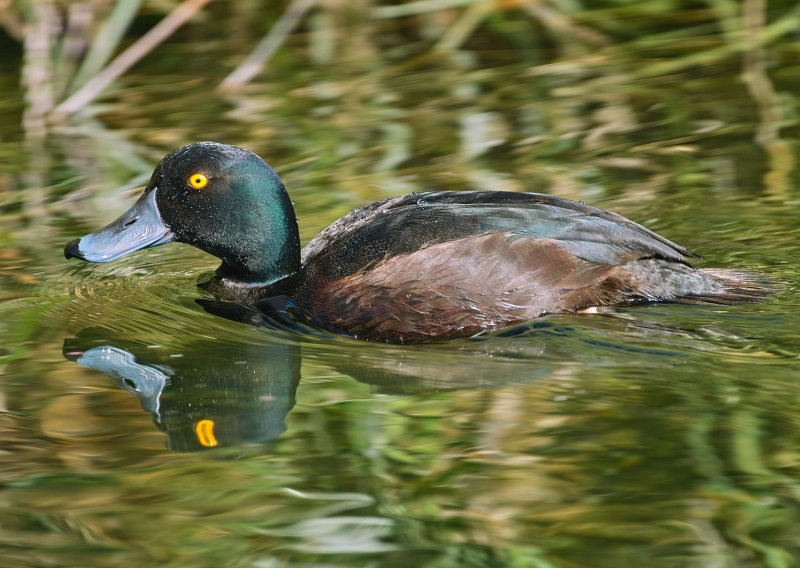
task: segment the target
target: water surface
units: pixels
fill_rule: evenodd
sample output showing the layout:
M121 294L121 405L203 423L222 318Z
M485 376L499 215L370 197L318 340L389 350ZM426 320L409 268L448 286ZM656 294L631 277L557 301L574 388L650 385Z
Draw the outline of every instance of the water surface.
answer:
M236 96L220 97L212 89L228 69L215 44L180 35L130 72L94 110L40 139L22 136L15 68L1 75L0 188L0 554L7 566L380 566L659 567L796 566L800 557L800 321L797 143L798 41L770 45L766 80L780 105L770 108L744 80L738 54L682 66L685 57L727 40L700 12L686 12L683 33L654 33L669 14L650 14L648 37L626 38L617 49L572 53L557 42L524 43L533 36L520 18L495 19L455 55L437 55L402 27L384 41L379 59L359 50L359 36L344 42L337 65L315 62L305 48L309 30L296 33L263 76ZM128 206L162 154L176 146L204 138L247 146L265 157L282 176L295 203L304 242L352 207L409 191L476 188L548 192L617 211L703 255L702 265L747 269L768 275L782 290L761 304L723 307L662 305L629 307L594 315L558 315L480 338L419 346L376 345L319 333L245 325L195 285L216 263L213 257L176 243L101 266L64 261L63 244L113 219ZM231 57L249 48L224 44Z

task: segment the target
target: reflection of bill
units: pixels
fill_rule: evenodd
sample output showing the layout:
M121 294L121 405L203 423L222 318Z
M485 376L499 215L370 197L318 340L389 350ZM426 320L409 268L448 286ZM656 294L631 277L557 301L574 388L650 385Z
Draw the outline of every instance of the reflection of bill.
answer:
M179 354L116 339L103 330L86 330L64 343L64 355L82 365L106 373L120 387L136 395L144 409L153 414L157 425L167 433L169 448L180 451L258 443L274 439L286 430L285 417L294 405L296 389L300 378L300 347L292 343L252 345L206 339L181 348Z
M65 355L79 364L105 373L115 381L119 387L133 393L140 399L142 408L159 417L160 398L169 377L174 372L169 367L139 364L130 352L107 345L90 348L85 351L67 351L65 346Z

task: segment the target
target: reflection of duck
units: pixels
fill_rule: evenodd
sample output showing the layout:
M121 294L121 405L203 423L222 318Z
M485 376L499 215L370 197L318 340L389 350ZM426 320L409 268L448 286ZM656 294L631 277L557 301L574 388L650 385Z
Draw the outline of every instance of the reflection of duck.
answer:
M296 388L300 377L300 350L298 345L289 343L252 346L218 340L202 339L180 349L180 353L148 348L144 343L121 341L105 330L89 328L64 342L64 355L84 366L101 371L108 375L122 388L136 395L140 400L143 408L153 414L159 427L166 431L170 448L179 451L264 442L275 438L285 431L285 417L294 405Z
M127 341L102 328L87 328L64 342L63 355L81 365L105 373L121 388L137 396L143 409L153 414L157 425L167 433L169 448L178 451L193 451L208 448L259 443L275 439L286 430L285 419L293 407L300 378L302 336L277 333L272 340L251 344L208 338L197 338L188 342L177 340L175 346L153 345L144 338ZM485 342L468 342L453 350L442 346L412 350L390 345L362 345L357 355L326 342L309 342L313 360L363 383L373 385L382 393L413 393L475 388L495 387L549 377L555 369L542 360L531 365L531 358L539 355L538 348L530 344L511 346L508 357L501 346L497 351ZM270 320L259 320L256 311L234 303L204 301L204 307L216 315L272 329L281 326Z
M699 303L730 303L761 298L767 290L746 273L718 269L696 269L685 262L692 254L680 246L616 214L548 195L498 192L452 192L422 193L381 201L349 213L320 234L301 253L295 215L281 180L258 156L246 150L205 141L180 148L162 159L139 201L113 224L66 245L65 255L95 262L108 262L137 250L175 240L191 244L223 259L211 288L219 295L250 302L278 294L292 295L299 315L310 323L357 337L393 341L422 341L433 338L463 337L535 318L546 313L574 311L589 307L649 301L673 301Z

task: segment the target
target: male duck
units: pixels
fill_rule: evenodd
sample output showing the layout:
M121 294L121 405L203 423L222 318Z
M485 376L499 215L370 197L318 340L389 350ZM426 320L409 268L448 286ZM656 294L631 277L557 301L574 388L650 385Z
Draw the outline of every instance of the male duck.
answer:
M137 250L174 241L189 243L223 260L215 278L215 290L247 304L275 295L291 295L301 318L312 324L363 339L406 342L462 337L530 320L547 313L575 311L591 307L658 301L725 304L758 300L769 290L751 274L729 270L693 268L685 259L696 256L678 245L621 216L577 202L541 194L488 191L428 192L387 199L355 210L332 224L301 251L293 205L278 175L259 157L248 150L212 142L199 142L174 150L161 161L140 198L126 213L106 227L67 244L64 255L94 262L109 262Z

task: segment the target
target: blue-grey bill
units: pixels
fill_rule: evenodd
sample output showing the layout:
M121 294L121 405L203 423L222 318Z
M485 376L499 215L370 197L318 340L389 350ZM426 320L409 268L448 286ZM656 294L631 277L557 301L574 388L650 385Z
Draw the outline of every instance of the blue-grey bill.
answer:
M142 195L131 208L115 221L103 228L68 243L64 249L65 258L77 258L91 262L103 263L112 261L139 250L167 243L174 240L174 233L163 223L156 201L156 189Z

